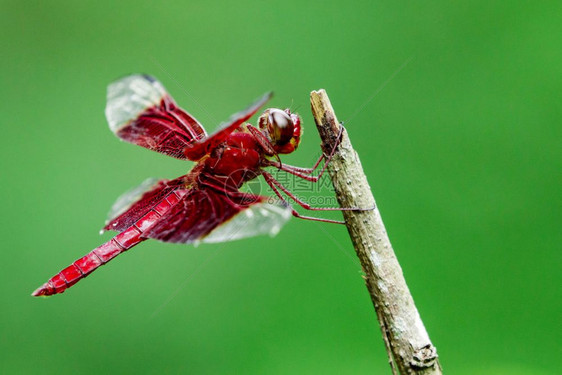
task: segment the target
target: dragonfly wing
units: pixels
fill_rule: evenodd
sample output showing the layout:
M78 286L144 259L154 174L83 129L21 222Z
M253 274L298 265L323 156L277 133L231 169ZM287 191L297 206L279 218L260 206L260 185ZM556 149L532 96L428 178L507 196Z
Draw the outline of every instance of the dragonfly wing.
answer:
M214 133L207 137L196 142L194 142L187 146L184 151L190 160L198 160L226 139L226 137L242 125L246 121L250 118L271 98L273 94L272 92L268 92L258 99L247 108L232 115L229 120L219 125L218 129Z
M149 229L142 235L147 237L167 242L183 243L204 242L214 243L227 241L265 234L275 235L291 216L291 210L286 206L267 203L268 197L264 197L247 194L243 197L231 197L211 189L189 190L179 203L174 206Z
M103 230L111 230L120 232L126 229L132 225L162 200L162 199L183 184L183 176L175 180L159 180L154 178L150 178L146 180L140 185L128 191L118 198L110 210L109 217Z
M243 210L221 225L218 226L206 236L201 239L202 242L211 243L223 242L261 235L268 235L273 236L277 234L282 227L289 219L292 215L291 210L286 206L261 202L252 205Z
M140 185L133 188L124 193L120 196L118 198L112 206L108 214L108 217L106 221L106 224L122 214L126 211L136 202L141 199L144 194L149 191L154 189L159 184L160 180L156 178L151 177L142 182Z
M111 130L122 140L180 159L186 159L183 151L189 144L204 139L207 135L202 125L190 114L179 108L160 82L150 76L137 74L125 77L109 85L107 95L106 116Z

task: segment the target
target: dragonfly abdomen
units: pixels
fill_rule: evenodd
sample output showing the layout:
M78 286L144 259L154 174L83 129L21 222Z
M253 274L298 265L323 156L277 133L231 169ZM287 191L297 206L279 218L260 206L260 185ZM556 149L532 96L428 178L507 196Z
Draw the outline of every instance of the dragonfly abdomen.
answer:
M171 207L176 204L185 193L182 191L177 191L171 193L163 199L136 222L128 228L111 239L107 242L96 248L61 271L32 293L33 296L47 296L61 293L76 283L90 274L98 268L113 259L118 255L128 250L146 239L143 235L144 232L158 221L162 215L169 211Z

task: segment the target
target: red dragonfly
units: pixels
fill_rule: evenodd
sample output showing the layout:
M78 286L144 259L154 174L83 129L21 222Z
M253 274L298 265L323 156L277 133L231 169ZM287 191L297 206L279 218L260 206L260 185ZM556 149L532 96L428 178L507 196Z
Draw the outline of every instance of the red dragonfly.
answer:
M179 108L160 82L147 75L130 75L109 85L105 113L111 130L123 140L179 159L197 162L186 175L172 180L149 180L119 198L112 208L109 219L103 229L120 232L116 236L65 268L32 293L33 296L46 296L61 293L118 255L147 239L176 243L221 242L264 234L274 235L291 216L326 222L340 222L333 220L302 216L284 200L281 191L305 209L316 210L342 210L339 208L313 208L300 200L263 168L273 167L312 182L318 181L331 157L323 154L312 168L303 168L282 164L278 154L289 154L297 149L301 135L301 118L287 109L267 108L259 118L257 128L245 122L272 97L271 93L265 94L245 110L235 114L214 133L208 136L203 126L191 115ZM241 185L261 175L279 198L275 203L267 197L240 191ZM311 176L324 159L324 166L318 176Z

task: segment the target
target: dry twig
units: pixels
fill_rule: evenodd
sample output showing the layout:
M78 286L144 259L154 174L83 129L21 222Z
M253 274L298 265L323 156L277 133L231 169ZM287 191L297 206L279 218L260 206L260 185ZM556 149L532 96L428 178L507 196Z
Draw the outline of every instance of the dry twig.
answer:
M349 233L365 274L365 282L378 317L384 341L386 345L392 370L396 373L395 364L401 374L442 374L436 350L429 338L405 281L401 268L397 260L388 237L381 217L357 154L352 147L347 132L344 131L341 142L328 168L340 207L376 207L369 211L343 211L344 216ZM311 92L311 102L312 110L322 141L322 147L325 154L331 149L339 133L340 126L325 90Z

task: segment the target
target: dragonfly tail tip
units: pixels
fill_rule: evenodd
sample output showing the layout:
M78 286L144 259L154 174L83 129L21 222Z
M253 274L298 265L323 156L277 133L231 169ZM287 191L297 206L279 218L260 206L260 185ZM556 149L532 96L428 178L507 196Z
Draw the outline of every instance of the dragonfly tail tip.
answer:
M35 290L31 295L31 296L36 297L46 297L52 295L52 289L48 283L45 284Z

